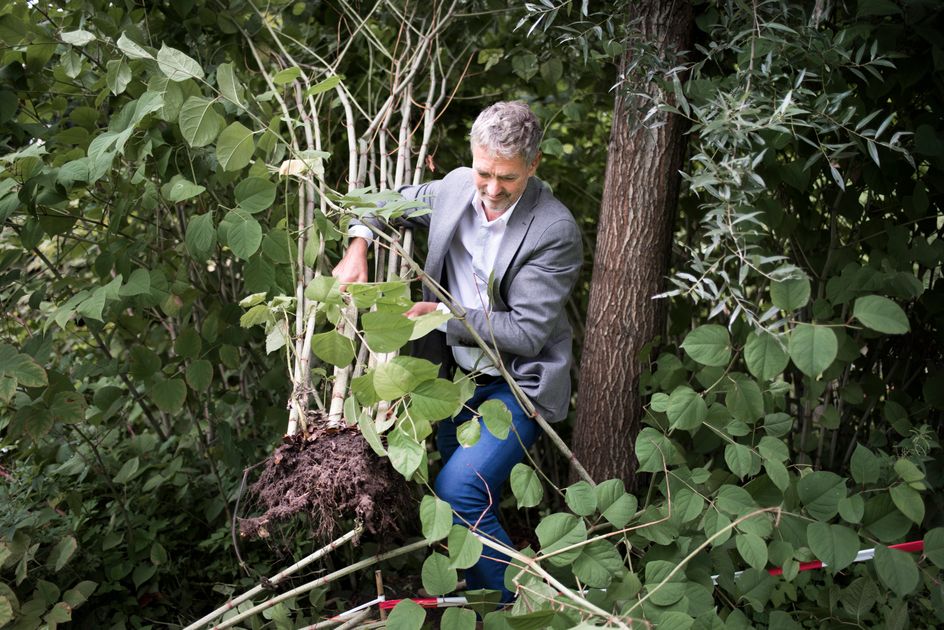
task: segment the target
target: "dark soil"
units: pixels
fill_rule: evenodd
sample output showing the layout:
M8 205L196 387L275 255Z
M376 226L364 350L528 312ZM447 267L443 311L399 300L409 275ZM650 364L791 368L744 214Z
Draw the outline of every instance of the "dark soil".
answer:
M263 511L260 516L239 519L240 534L245 537L269 538L273 528L299 516L307 516L314 535L326 541L336 535L340 524L351 518L360 519L369 533L388 536L399 531L405 509L414 504L409 499L409 485L390 465L388 461L377 456L356 429L315 430L306 437L298 434L287 438L266 461L259 479L249 488L250 502L255 511Z

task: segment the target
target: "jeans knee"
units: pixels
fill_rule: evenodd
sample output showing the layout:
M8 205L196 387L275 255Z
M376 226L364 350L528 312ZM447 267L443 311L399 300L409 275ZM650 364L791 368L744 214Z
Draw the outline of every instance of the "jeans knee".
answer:
M434 490L438 498L449 503L453 511L464 519L476 519L485 511L489 509L488 491L475 485L476 482L484 486L483 481L476 476L474 480L465 479L457 475L449 475L444 471L435 479Z

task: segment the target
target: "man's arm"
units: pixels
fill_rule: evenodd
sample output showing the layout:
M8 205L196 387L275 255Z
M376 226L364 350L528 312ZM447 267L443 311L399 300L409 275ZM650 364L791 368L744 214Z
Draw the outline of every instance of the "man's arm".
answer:
M473 329L489 344L495 344L498 350L524 357L533 357L541 352L553 331L578 276L582 260L582 240L577 226L570 220L559 220L548 227L539 240L540 244L516 275L508 289L507 311L493 311L487 314L481 309L467 309L466 319ZM454 319L447 322L446 331L451 343L455 340L469 344L475 343L462 322Z

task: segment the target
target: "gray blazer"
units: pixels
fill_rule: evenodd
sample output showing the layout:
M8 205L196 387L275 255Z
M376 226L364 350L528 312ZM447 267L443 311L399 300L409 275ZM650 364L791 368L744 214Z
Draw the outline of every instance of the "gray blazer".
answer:
M577 279L583 258L581 234L571 213L538 179L532 176L508 223L495 264L491 312L488 316L480 309L469 309L465 319L483 339L496 345L508 370L547 421L560 421L567 416L571 392L570 373L573 333L565 312L565 303ZM424 270L429 277L448 287L448 278L444 278L445 260L462 212L469 211L475 190L470 168L459 168L447 174L443 179L399 189L405 197L423 201L432 208L431 214L405 219L410 226L429 230L428 249ZM449 320L445 334L435 331L414 345L413 353L450 369L452 365L452 354L448 346L474 344L461 320ZM425 286L424 301L438 301Z

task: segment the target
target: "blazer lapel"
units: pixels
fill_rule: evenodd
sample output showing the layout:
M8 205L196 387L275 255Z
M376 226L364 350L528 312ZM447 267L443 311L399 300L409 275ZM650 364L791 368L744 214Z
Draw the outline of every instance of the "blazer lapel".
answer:
M518 204L515 208L509 221L496 258L494 269L494 285L496 289L500 287L510 264L521 245L535 216L535 207L543 184L537 179L532 177ZM505 302L499 291L492 296Z
M430 232L428 240L428 249L425 270L430 277L438 282L442 281L445 257L448 252L463 212L470 210L474 192L470 179L469 186L464 186L455 194L446 194L442 199L437 201L430 227Z

